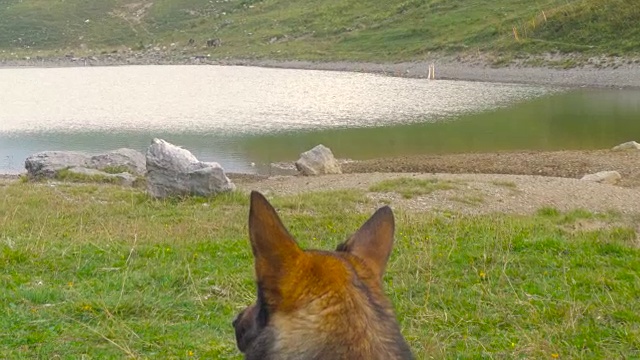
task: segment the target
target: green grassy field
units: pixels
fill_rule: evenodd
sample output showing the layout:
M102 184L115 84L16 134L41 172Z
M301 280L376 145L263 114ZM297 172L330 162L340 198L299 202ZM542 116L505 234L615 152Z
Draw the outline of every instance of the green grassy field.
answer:
M86 53L107 52L125 45L139 50L151 47L167 47L168 51L195 53L209 52L212 57L334 60L389 61L422 59L431 52L446 53L506 53L515 56L552 51L613 55L637 53L640 46L640 8L635 0L508 0L393 0L389 1L363 0L345 2L341 0L106 0L0 0L0 55L8 58L13 50L25 54L63 55L71 51ZM222 47L202 49L208 39L221 38ZM193 46L186 45L189 39L196 40Z
M252 259L247 238L248 195L235 192L215 198L160 201L149 199L142 191L109 185L51 185L13 182L0 188L0 359L61 358L65 359L152 358L175 359L219 358L240 359L230 323L237 311L254 300ZM452 214L413 214L397 211L396 245L385 278L386 290L394 304L405 336L419 358L567 358L594 359L640 357L640 252L635 231L612 224L619 222L616 214L596 215L581 211L564 213L544 208L535 216L504 215L465 217ZM331 249L359 226L377 208L358 190L270 198L285 222L304 247ZM584 230L574 224L589 222L612 225ZM394 184L383 184L383 191L394 191Z

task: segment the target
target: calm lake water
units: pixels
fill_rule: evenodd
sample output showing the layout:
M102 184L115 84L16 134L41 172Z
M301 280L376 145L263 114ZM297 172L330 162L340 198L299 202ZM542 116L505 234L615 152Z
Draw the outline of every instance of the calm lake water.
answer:
M159 137L188 149L202 160L220 162L228 171L241 172L265 171L266 163L295 160L300 152L321 143L331 147L337 157L358 159L411 154L528 149L573 149L606 148L627 140L640 139L640 90L562 90L537 86L396 78L356 73L213 66L136 66L32 69L0 69L0 173L22 172L26 156L42 150L70 150L96 152L128 147L144 151L153 137Z

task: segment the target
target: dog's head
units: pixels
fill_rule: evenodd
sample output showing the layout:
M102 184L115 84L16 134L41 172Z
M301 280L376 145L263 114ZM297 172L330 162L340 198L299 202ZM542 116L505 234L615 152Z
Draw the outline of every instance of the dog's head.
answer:
M255 261L255 270L258 288L257 301L239 313L233 322L238 347L245 355L246 359L278 360L283 359L411 359L412 355L400 332L390 303L383 293L382 279L393 244L394 230L394 218L390 207L380 208L357 232L333 251L302 250L283 225L275 210L259 192L252 192L249 216L249 230L251 246Z

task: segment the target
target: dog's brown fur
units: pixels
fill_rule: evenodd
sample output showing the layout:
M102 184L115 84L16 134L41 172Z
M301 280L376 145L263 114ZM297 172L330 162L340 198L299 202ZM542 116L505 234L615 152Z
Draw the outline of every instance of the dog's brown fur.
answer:
M247 360L304 360L308 359L325 360L378 360L413 359L413 355L401 334L390 301L385 297L382 287L382 278L393 245L394 229L393 213L389 207L380 208L357 232L333 252L312 250L303 252L283 225L275 210L261 194L254 191L251 195L249 219L250 240L254 257L258 289L257 301L239 314L233 322L238 348L244 353Z

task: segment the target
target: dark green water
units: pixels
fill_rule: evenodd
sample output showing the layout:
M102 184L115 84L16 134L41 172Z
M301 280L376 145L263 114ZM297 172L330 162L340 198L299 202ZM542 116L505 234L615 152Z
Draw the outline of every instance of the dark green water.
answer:
M501 109L449 119L441 122L358 129L348 129L279 134L238 139L247 156L256 162L280 160L294 160L298 153L320 143L330 147L337 157L361 159L401 155L500 151L509 150L555 150L608 148L629 140L640 140L640 90L575 90L547 96Z

